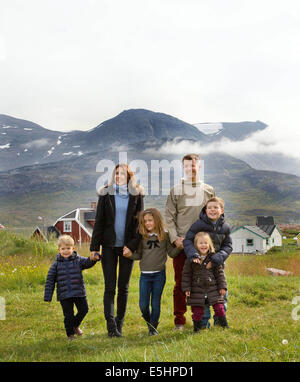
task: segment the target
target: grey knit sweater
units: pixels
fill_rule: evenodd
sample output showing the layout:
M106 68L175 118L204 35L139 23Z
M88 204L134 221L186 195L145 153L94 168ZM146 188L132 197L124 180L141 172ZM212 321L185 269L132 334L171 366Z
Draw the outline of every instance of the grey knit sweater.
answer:
M134 260L140 260L140 268L141 272L161 271L161 270L165 269L165 264L167 260L167 254L172 258L176 257L182 250L177 248L172 245L169 238L169 235L166 231L166 239L162 241L159 241L156 235L150 236L146 239L141 240L137 249L130 258Z

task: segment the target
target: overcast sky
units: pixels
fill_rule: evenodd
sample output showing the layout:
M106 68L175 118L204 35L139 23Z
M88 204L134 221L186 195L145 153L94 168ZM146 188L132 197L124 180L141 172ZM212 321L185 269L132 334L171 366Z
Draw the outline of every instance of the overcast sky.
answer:
M299 131L300 89L300 1L293 0L130 0L0 0L0 114L5 114L33 121L49 129L66 131L75 129L88 130L126 109L141 108L167 113L190 123L230 121L260 120L268 124L285 143L289 140L293 149L300 151L296 143L300 141Z

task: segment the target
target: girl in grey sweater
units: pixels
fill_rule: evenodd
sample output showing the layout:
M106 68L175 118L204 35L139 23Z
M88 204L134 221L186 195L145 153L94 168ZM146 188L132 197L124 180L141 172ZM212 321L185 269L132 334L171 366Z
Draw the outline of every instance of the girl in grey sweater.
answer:
M173 258L176 257L181 250L172 245L169 238L169 234L164 229L163 220L159 211L155 208L149 208L139 213L139 233L143 236L136 251L131 255L123 255L134 260L140 260L140 268L141 272L139 286L140 297L139 298L139 304L142 315L148 325L149 335L154 335L158 334L157 330L160 314L161 298L166 280L165 264L167 260L167 255ZM150 300L151 302L151 314L150 311Z

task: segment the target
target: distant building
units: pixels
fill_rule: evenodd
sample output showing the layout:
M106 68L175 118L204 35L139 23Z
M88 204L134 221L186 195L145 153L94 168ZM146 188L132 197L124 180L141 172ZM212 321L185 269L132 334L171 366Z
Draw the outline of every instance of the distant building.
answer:
M276 225L272 216L258 216L256 220L256 225L254 226L245 225L233 228L231 234L233 242L233 253L265 253L271 248L275 246L282 246L282 235L280 230L277 225Z
M39 227L36 227L31 236L31 238L33 238L37 240L45 241L46 242L48 241L46 237L42 231Z
M60 234L67 234L73 237L75 243L79 243L80 245L85 242L89 242L91 240L93 228L95 223L96 209L96 204L94 201L91 205L91 208L77 208L64 215L57 219L53 226Z

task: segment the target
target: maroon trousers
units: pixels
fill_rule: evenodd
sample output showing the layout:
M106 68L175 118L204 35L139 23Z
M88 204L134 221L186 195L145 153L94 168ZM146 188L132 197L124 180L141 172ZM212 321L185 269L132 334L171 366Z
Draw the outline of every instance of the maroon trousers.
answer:
M178 256L173 259L173 263L174 273L175 284L173 292L173 302L175 319L174 320L175 325L183 325L186 323L186 319L184 315L187 311L186 302L186 297L181 288L182 273L184 264L186 259L186 256L183 250Z
M204 312L204 307L194 306L192 306L191 309L193 313L192 316L193 321L202 321L203 316ZM225 314L224 305L220 303L213 305L214 313L215 311L215 316L218 317L225 316Z

